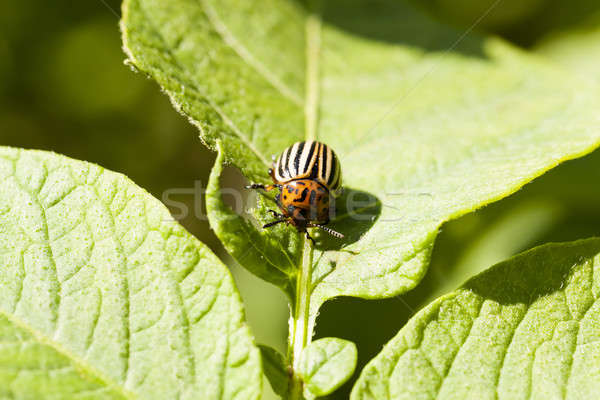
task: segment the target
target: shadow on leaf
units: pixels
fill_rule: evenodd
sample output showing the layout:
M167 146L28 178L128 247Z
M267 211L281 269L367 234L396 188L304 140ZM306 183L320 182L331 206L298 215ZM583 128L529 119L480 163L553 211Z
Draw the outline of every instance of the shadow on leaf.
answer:
M344 237L340 239L321 231L316 239L317 243L316 247L320 250L343 250L343 248L359 240L373 225L379 217L381 213L382 203L377 197L367 192L350 188L344 188L342 195L333 202L331 221L327 226L344 235Z
M483 48L483 38L478 35L469 34L470 30L461 30L440 23L407 1L395 0L330 0L322 3L321 12L323 23L336 27L351 34L363 37L372 40L420 48L429 52L452 52L474 57L487 58ZM306 1L298 1L306 6Z

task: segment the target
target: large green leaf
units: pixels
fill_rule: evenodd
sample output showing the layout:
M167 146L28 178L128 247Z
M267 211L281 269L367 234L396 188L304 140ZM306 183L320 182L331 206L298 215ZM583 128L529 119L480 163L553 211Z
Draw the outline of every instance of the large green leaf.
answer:
M244 1L240 0L126 0L123 7L122 31L128 62L156 79L178 109L200 128L202 140L213 149L220 139L225 160L239 167L249 179L266 182L270 157L297 140L315 137L332 145L341 158L347 195L339 204L341 210L333 226L347 236L343 241L321 239L318 243L313 276L312 317L324 300L341 295L375 298L392 296L413 288L424 275L433 243L441 223L509 194L563 160L585 154L600 143L598 114L600 99L589 94L588 84L517 50L498 39L467 35L436 23L402 0L308 2L285 0ZM300 260L297 252L288 257L281 245L302 249L284 237L280 228L259 243L276 259ZM246 256L245 267L284 277L288 264L257 267L258 253ZM347 212L345 200L358 196L363 218L359 221ZM250 241L257 235L236 231L242 241Z
M143 398L148 399L247 399L259 397L261 386L260 356L246 325L240 300L227 269L207 248L177 224L162 204L123 176L94 165L46 152L5 148L0 148L0 345L0 397L23 399Z
M495 266L469 281L461 288L439 299L420 312L386 345L381 353L366 366L353 390L352 399L515 399L540 398L592 399L596 397L600 387L600 278L598 266L600 262L600 238L569 243L544 245Z

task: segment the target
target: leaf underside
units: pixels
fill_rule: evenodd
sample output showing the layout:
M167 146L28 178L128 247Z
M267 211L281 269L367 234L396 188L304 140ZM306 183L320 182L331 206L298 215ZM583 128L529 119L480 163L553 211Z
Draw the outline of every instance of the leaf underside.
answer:
M581 81L513 48L498 39L470 35L459 40L463 32L440 25L401 0L324 1L307 9L302 2L287 0L244 1L240 0L126 0L123 7L122 36L130 64L154 78L171 98L174 106L200 128L202 141L215 150L219 140L225 160L237 166L251 181L267 182L270 158L295 141L312 136L311 122L317 117L316 138L331 145L341 159L347 196L359 200L360 219L345 211L345 203L331 227L345 234L344 241L318 236L311 308L313 318L322 302L340 295L376 298L393 296L415 287L425 273L434 239L441 224L509 194L562 161L588 153L600 143L599 101ZM286 272L298 258L300 249L282 226L265 234L265 246L237 260L251 271L259 271L288 291ZM258 233L240 231L240 241L252 241ZM224 244L234 254L236 244Z
M413 317L408 323L363 370L352 392L352 400L383 399L548 399L552 398L581 399L594 399L600 390L600 239L591 239L576 242L541 246L499 264L470 280L461 288L437 300Z
M0 348L0 397L24 399L134 399L255 399L260 396L261 380L259 353L245 324L241 301L226 267L202 244L177 224L162 204L123 176L94 165L47 152L0 148Z

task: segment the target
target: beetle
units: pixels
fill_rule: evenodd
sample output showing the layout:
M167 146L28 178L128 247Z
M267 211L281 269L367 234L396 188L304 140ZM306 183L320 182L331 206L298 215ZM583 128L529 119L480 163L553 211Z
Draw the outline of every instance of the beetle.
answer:
M312 140L295 143L284 150L278 158L274 160L272 167L268 170L274 184L267 185L254 183L245 187L249 189L261 189L269 191L279 188L279 192L274 199L281 211L269 210L278 220L265 224L262 228L268 228L280 223L286 223L293 226L301 233L305 233L307 239L311 240L314 246L315 241L309 234L307 228L317 227L338 238L344 238L342 234L324 226L330 221L329 215L332 207L332 198L338 197L341 192L341 166L338 158L330 147L323 143Z

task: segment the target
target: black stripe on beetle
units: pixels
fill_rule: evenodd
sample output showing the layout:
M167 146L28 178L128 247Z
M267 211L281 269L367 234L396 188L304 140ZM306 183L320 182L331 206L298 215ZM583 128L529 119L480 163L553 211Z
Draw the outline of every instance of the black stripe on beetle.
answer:
M294 200L295 201L300 202L300 203L304 202L308 194L309 190L308 188L305 188L302 192L300 197ZM314 192L315 191L311 191L311 197Z

